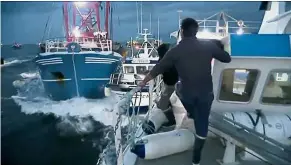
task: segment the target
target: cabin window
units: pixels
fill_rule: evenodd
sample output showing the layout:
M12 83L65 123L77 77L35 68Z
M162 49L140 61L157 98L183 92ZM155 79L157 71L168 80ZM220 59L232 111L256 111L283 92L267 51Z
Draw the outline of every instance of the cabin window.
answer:
M222 78L221 87L219 95L219 100L227 101L242 102L249 102L254 91L256 82L257 80L259 71L254 69L225 69L222 74Z
M281 104L290 105L291 103L291 70L287 71L271 71L267 79L265 86L263 90L262 97L262 103L273 104Z
M147 69L146 66L136 66L137 74L144 74Z
M124 66L124 73L134 73L134 67L132 66Z

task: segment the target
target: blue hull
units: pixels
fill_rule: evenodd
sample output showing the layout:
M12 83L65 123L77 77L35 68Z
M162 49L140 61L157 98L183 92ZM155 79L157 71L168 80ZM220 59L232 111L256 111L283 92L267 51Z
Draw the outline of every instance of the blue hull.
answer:
M104 88L110 79L110 75L120 68L121 64L121 57L112 55L114 54L105 55L98 52L94 52L71 53L64 53L57 52L55 53L44 53L47 55L40 55L35 58L35 62L38 67L40 74L46 93L54 100L64 100L69 99L75 97L82 97L95 99L105 97Z

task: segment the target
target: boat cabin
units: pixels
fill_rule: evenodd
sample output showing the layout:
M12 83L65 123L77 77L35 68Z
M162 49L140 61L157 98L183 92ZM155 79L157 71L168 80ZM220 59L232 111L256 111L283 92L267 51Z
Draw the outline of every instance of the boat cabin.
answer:
M139 81L143 80L145 76L158 62L159 57L158 56L156 48L155 50L155 45L148 40L148 36L152 34L148 33L147 34L147 29L144 29L145 33L140 34L144 36L143 42L139 48L138 47L138 52L135 54L132 53L131 57L126 58L122 66L122 70L120 73L116 73L111 76L110 84L113 85L121 85L126 88L130 86L131 88L137 85ZM128 86L124 86L125 85L130 85ZM133 41L130 42L133 43Z
M215 100L213 102L213 106L216 111L234 111L234 108L240 111L254 111L258 109L264 111L272 112L291 113L291 35L273 35L269 34L263 35L255 35L229 35L229 50L232 57L232 62L228 64L225 64L215 60L213 68L213 79Z
M125 61L122 66L122 70L120 73L114 74L111 76L111 80L110 83L115 84L123 84L132 85L136 86L145 76L158 62L158 58L133 58L125 60Z

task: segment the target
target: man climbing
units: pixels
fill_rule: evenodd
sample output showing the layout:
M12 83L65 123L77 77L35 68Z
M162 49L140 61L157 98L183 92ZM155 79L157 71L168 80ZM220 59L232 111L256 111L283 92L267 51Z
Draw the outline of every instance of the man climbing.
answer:
M191 118L193 118L196 131L196 135L193 153L193 157L192 162L196 165L200 164L201 152L203 148L208 131L209 118L212 102L214 98L211 70L211 61L213 57L221 62L228 63L232 60L228 53L212 42L206 41L199 41L196 37L199 27L197 21L191 18L187 18L182 21L181 28L182 40L173 48L167 52L162 60L156 65L153 68L139 85L142 87L148 82L160 74L161 74L173 67L175 67L178 73L180 79L180 83L177 86L176 92L186 110Z
M165 111L169 108L170 102L169 100L171 96L175 89L175 85L178 81L178 74L174 66L173 66L162 74L162 79L164 83L164 84L160 99L157 104L157 107L162 110ZM160 45L157 50L158 52L159 57L159 61L161 60L169 49L171 45L163 43L165 44Z

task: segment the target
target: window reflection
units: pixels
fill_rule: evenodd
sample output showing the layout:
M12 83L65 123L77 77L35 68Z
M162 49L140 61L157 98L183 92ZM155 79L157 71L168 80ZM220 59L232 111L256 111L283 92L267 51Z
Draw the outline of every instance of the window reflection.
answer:
M262 97L262 101L263 103L276 104L291 104L291 71L285 72L280 72L272 72L270 73L263 91Z
M134 73L134 67L130 66L125 66L124 69L124 73Z
M137 74L144 74L147 69L146 70L146 66L136 66Z
M251 96L254 91L254 89L258 74L258 70L252 69L225 69L223 72L222 78L221 89L219 95L219 100L230 101L246 102L250 101Z

